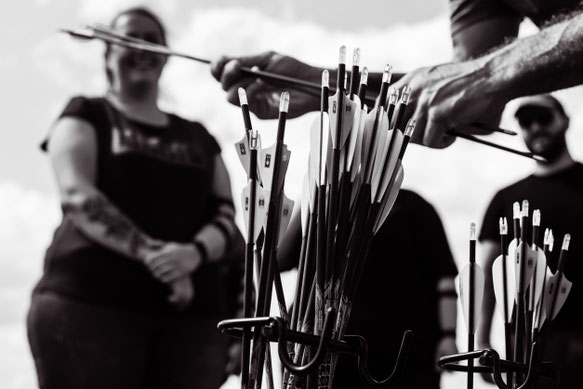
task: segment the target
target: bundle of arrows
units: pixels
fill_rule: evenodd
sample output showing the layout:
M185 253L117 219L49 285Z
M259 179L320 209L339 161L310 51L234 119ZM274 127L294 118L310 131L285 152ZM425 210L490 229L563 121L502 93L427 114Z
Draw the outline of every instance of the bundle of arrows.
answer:
M403 179L402 159L414 127L414 121L404 124L403 119L410 91L406 86L402 91L390 90L391 66L386 66L377 103L369 109L364 103L367 85L367 68L359 69L360 50L355 50L353 68L347 73L345 62L346 50L343 45L340 51L335 95L329 95L329 71L322 72L321 109L310 129L310 151L301 204L302 238L294 302L291 312L287 312L276 256L278 244L284 235L294 204L283 193L285 174L291 154L283 140L288 105L293 103L286 91L281 95L279 123L276 144L262 150L259 133L252 129L247 98L244 90L240 89L239 94L246 132L242 140L236 144L236 150L248 174L248 185L244 188L242 197L247 239L245 289L245 318L268 316L272 292L274 288L281 316L288 330L322 337L330 336L332 341L341 341L345 333L353 300L372 239L388 215L394 203ZM287 342L284 349L293 365L284 363L283 385L288 388L305 387L331 388L338 353L330 350L321 351L317 366L313 363L316 354L314 348L304 344ZM242 388L260 388L266 370L268 387L272 385L268 340L260 330L243 329ZM306 366L311 361L314 368L310 375L296 374L302 369L291 366ZM252 301L254 272L255 276L256 304Z
M506 218L500 218L499 226L501 253L494 261L492 268L493 286L498 308L504 322L505 360L501 360L495 350L482 350L474 351L474 337L484 292L484 276L482 270L475 260L475 225L472 224L470 240L470 262L460 271L459 282L460 296L468 332L468 353L441 358L440 363L442 367L468 371L467 389L473 388L473 373L478 372L488 372L493 374L494 381L499 388L532 388L537 374L545 374L553 378L557 375L550 369L544 369L550 364L542 362L545 337L549 332L552 320L556 317L568 297L572 284L564 274L565 263L570 241L570 234L564 235L557 263L551 260L554 240L552 230L546 229L542 243L540 239L541 212L537 208L530 216L528 200L524 200L522 206L517 202L513 204L513 221L514 237L509 243L507 238L509 230ZM467 359L467 366L460 366L452 363ZM479 357L484 364L474 367L474 359ZM556 264L556 272L551 271L550 263ZM504 370L507 373L505 381L501 374Z
M64 28L59 30L78 40L84 41L99 40L114 45L125 47L130 49L177 57L208 65L212 62L207 59L170 49L165 45L154 43L138 38L122 34L110 27L99 24L94 24L75 29L68 29ZM248 67L242 67L240 70L243 75L261 79L283 85L291 89L299 90L308 93L320 91L320 87L317 83L297 78ZM447 135L461 138L517 155L538 160L545 160L542 157L491 142L468 133L450 129ZM516 132L491 126L480 122L469 123L469 127L492 132L497 132L509 135L516 135ZM358 88L358 81L354 84L350 83L350 91L353 87ZM359 101L364 102L364 97Z

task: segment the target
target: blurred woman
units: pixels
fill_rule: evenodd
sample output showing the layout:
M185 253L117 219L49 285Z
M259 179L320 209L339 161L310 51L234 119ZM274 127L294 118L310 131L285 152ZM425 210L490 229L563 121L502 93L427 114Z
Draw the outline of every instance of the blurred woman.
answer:
M222 382L227 355L225 337L216 330L217 321L232 314L224 270L237 265L235 251L242 246L241 236L234 223L234 211L228 174L220 155L219 145L201 124L161 111L157 105L160 77L168 58L163 56L111 45L105 49L105 69L109 87L105 97L74 97L65 107L44 145L49 155L60 192L63 218L46 253L44 273L33 293L28 319L29 339L37 370L40 388L218 388ZM166 45L166 32L158 17L145 8L132 8L117 15L110 26L118 33Z

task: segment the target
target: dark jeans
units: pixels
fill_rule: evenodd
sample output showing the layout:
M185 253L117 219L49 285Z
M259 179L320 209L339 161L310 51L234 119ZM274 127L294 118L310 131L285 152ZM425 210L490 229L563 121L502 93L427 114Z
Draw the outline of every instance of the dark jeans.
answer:
M37 371L40 389L85 389L192 388L219 388L222 382L226 360L226 337L215 328L217 320L156 317L143 314L131 313L76 301L51 293L44 292L33 296L28 316L28 336Z

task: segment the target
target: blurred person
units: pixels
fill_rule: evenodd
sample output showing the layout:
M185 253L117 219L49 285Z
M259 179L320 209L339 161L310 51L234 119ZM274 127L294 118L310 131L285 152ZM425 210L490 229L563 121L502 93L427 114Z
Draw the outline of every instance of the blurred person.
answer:
M233 316L233 283L225 284L242 265L243 239L234 222L234 210L228 173L221 158L219 145L203 126L158 109L159 80L167 60L165 56L108 45L105 52L105 70L109 89L104 97L75 97L69 101L43 145L51 160L61 199L63 218L46 253L44 273L33 292L28 318L28 335L41 389L118 388L218 388L224 379L228 341L216 328L217 321ZM159 18L146 8L136 7L119 13L110 24L117 33L166 45L166 31Z
M364 267L354 300L346 334L363 336L368 342L368 361L370 372L375 379L383 379L389 376L395 364L403 334L407 330L413 330L412 347L406 361L403 374L393 387L400 389L438 389L441 375L437 363L440 357L457 353L456 338L457 297L454 281L457 271L440 218L431 204L414 192L402 189L398 194L395 204L388 217L373 239ZM297 264L301 243L300 218L296 214L277 254L282 269L290 269ZM341 354L334 374L333 389L368 387L360 378L355 357Z
M451 129L474 133L484 133L470 125L476 122L496 124L506 103L515 98L583 84L583 74L579 70L583 65L583 15L579 0L451 0L451 27L455 62L416 69L398 79L394 86L400 88L407 85L413 88L405 120L411 117L416 118L417 124L412 142L442 149L453 143L455 138L447 133ZM273 52L236 58L223 57L212 64L212 73L228 93L228 101L238 105L237 88L243 85L247 90L251 110L260 118L277 118L278 98L283 86L265 80L241 75L241 67L257 67L261 70L291 77L296 77L316 83L320 82L322 68L311 66L294 58ZM320 109L318 97L296 90L291 90L290 118ZM514 40L518 34L518 25L524 17L531 18L542 30L533 36ZM382 74L369 74L369 91L378 90ZM333 87L336 79L331 73L330 79Z
M555 252L551 255L550 268L556 270L558 254L564 234L568 233L572 236L566 261L565 274L573 286L564 306L553 321L544 352L544 359L555 363L559 366L560 389L583 388L583 382L583 318L580 313L580 308L583 303L583 267L581 261L583 255L583 165L573 160L568 150L565 136L569 126L569 118L558 100L549 94L526 97L520 100L515 116L520 126L524 143L531 152L544 157L546 161L536 161L533 174L497 192L486 211L479 237L482 247L486 283L482 317L478 329L478 343L481 348L491 348L490 341L491 326L495 300L493 292L492 265L496 257L501 254L498 221L501 216L511 220L513 203L529 200L529 210L541 209L541 232L546 228L552 228L555 239Z

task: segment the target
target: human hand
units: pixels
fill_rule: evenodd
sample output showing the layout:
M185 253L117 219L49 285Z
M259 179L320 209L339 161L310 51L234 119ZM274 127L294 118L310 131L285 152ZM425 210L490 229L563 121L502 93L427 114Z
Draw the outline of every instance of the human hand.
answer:
M440 357L456 354L458 353L457 345L454 336L443 336L438 342L436 346L435 357L435 361L439 361ZM440 369L436 363L436 370L439 371Z
M186 277L179 278L175 280L170 283L171 293L169 297L168 296L168 301L181 310L185 309L191 302L194 296L194 287L191 280L188 276L184 276Z
M461 132L477 134L483 134L489 132L472 127L471 124L477 122L497 125L498 121L507 99L500 94L495 96L494 88L488 84L489 78L479 60L444 64L431 67L420 68L410 72L392 86L401 89L406 85L412 88L409 103L405 117L406 121L413 117L417 122L415 131L412 137L412 142L435 148L446 148L456 140L448 131L454 129Z
M153 275L160 281L168 284L178 279L189 275L194 271L199 268L202 262L201 256L198 250L194 244L189 244L173 242L167 242L150 256L145 259L145 264Z
M249 76L242 73L242 67L252 68L284 76L320 83L322 70L299 61L291 57L282 55L272 51L261 54L237 58L223 57L211 64L211 74L222 84L222 88L227 92L227 100L234 105L239 105L238 88L241 87L245 89L248 99L249 109L261 119L274 119L278 117L280 96L284 90L290 91L290 102L288 114L288 118L298 117L310 111L319 109L319 101L318 94L310 94L283 86L274 81Z

